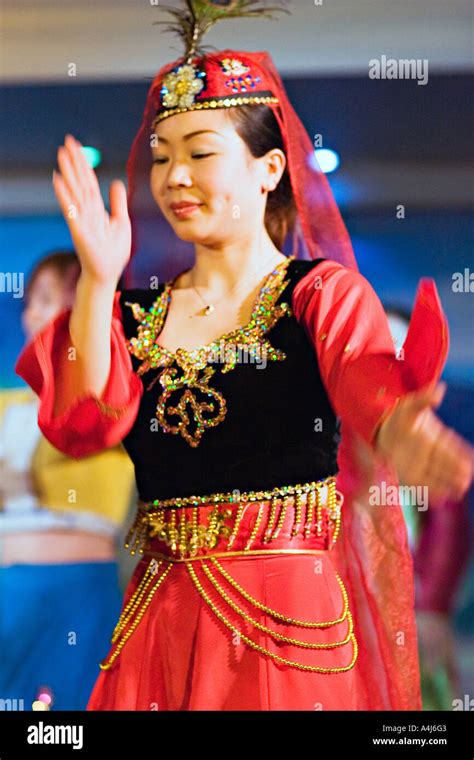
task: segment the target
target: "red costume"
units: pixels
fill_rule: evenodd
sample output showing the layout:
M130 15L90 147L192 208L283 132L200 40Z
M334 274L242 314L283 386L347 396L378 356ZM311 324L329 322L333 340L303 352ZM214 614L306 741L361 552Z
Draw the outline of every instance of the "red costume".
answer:
M25 348L15 369L40 396L39 424L45 436L60 450L78 458L123 441L135 464L140 503L128 542L143 555L127 588L122 613L88 709L173 710L421 710L412 564L401 506L371 506L368 490L396 485L395 476L376 457L373 447L377 428L402 395L439 379L447 354L449 333L433 281L421 282L404 348L404 362L397 360L384 309L368 282L358 272L348 235L324 175L314 161L312 144L287 98L269 54L225 50L197 59L192 48L187 58L164 67L151 84L142 124L129 157L129 206L134 224L147 186L151 161L149 137L152 124L185 110L267 104L274 112L282 131L298 216L293 255L269 275L256 301L250 323L222 337L221 345L265 346L270 365L264 372L226 357L219 372L211 366L209 352L219 341L192 351L171 352L156 343L166 315L172 281L155 291L127 290L116 294L112 327L112 367L103 397L83 396L53 418L56 380L67 357L69 312L64 312ZM299 245L316 262L297 259ZM159 432L149 433L150 420L155 413Z

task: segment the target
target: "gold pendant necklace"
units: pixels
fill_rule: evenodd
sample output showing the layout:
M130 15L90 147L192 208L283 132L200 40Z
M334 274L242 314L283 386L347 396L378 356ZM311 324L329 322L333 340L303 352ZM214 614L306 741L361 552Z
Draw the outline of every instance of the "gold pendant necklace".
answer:
M233 287L229 290L224 293L218 300L213 303L209 303L204 300L201 294L198 290L194 284L193 279L192 272L190 272L191 285L203 303L205 308L201 313L204 316L208 316L212 314L215 310L216 305L222 301L224 297L230 295L236 287L246 281L247 277L235 283ZM267 261L264 265L257 270L256 269L257 273L261 271L268 262Z

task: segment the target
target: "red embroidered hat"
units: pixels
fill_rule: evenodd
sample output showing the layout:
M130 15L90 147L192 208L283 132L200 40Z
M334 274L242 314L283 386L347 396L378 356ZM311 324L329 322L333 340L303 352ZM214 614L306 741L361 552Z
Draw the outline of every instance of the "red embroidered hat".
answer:
M221 52L187 63L175 66L163 76L159 96L159 104L153 125L170 116L185 111L234 107L242 105L278 104L279 100L271 90L272 82L265 69L253 55L245 52L234 53L230 51L229 58Z

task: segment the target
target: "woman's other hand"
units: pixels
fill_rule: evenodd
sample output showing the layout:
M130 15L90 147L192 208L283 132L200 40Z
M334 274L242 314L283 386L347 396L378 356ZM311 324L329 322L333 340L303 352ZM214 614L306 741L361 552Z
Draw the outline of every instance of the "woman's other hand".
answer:
M431 384L422 390L409 393L402 397L394 409L381 425L376 438L376 451L387 461L396 468L400 483L404 485L427 486L431 504L448 498L461 499L472 483L474 459L474 449L452 429L444 425L432 409L440 405L446 390L446 383Z

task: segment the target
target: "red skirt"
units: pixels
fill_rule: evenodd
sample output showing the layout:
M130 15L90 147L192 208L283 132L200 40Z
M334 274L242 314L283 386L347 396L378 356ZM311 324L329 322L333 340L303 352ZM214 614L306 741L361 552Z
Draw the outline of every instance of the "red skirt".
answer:
M264 538L266 521L258 518L269 505L252 503L241 521L235 549L247 545L251 535L252 551L264 550L267 554L223 556L224 538L220 537L212 552L206 552L190 561L174 561L162 551L167 547L162 541L154 541L155 557L148 552L138 564L127 588L114 642L90 697L87 710L367 710L358 672L357 622L352 619L351 606L343 581L334 568L330 550L321 548L331 540L327 520L324 532L314 530L310 536L303 522L297 535L291 534L295 516L288 508L288 519L282 523L278 539L269 543ZM213 507L198 507L200 521ZM180 510L190 514L191 509Z

